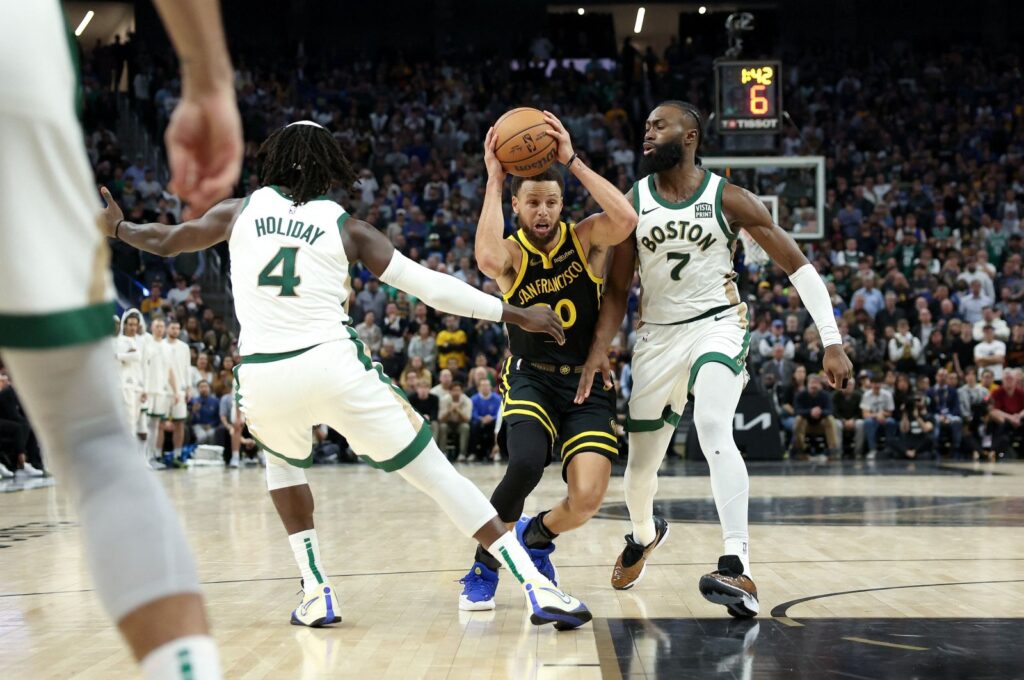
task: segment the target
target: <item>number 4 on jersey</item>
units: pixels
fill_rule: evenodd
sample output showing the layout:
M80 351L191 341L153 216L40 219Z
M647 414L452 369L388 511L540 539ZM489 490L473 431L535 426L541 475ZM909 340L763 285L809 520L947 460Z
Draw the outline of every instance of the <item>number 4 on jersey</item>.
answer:
M269 286L281 288L277 296L297 297L296 289L301 282L301 278L295 274L295 264L298 248L290 247L282 247L258 275L258 286ZM280 276L273 273L280 263L281 267Z

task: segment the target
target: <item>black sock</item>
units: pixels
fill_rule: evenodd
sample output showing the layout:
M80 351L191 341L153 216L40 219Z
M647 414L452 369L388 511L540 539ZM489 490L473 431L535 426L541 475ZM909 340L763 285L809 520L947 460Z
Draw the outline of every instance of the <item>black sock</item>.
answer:
M497 559L492 556L482 545L478 545L475 558L477 561L482 563L490 569L496 572L499 568L500 564Z
M524 541L527 547L532 548L545 548L559 535L550 531L543 523L543 517L547 514L547 510L537 515L530 523L527 527L524 533Z

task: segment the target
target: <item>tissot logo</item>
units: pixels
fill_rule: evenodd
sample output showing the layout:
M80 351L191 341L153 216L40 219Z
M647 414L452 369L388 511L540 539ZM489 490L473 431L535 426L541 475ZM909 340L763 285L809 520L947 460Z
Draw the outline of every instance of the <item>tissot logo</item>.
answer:
M713 209L711 204L705 202L703 203L698 203L695 207L695 216L698 218L711 218L713 215Z

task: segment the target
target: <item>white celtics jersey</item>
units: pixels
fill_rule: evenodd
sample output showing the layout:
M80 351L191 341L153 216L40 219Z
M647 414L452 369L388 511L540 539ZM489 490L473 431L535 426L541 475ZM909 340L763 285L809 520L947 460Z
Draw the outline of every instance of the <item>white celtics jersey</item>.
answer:
M145 391L150 394L170 394L169 376L170 362L170 353L165 340L157 340L151 335L146 335L146 339L144 356L145 372L144 378L145 382Z
M340 205L323 197L297 207L275 187L262 187L250 196L235 221L229 241L231 276L235 308L240 325L239 349L242 355L283 353L306 348L331 340L350 337L343 325L349 320L343 306L347 299L349 265L342 242L341 230L348 215Z
M189 384L189 370L191 367L191 354L188 345L179 339L172 340L168 338L163 341L167 355L167 359L170 370L174 375L176 385L179 392L184 392Z
M735 236L728 225L722 211L722 194L726 180L704 169L704 180L691 198L681 203L671 203L657 193L654 174L644 178L633 184L634 202L639 218L636 237L642 295L640 312L642 321L655 324L674 324L695 319L714 311L740 302L733 262Z

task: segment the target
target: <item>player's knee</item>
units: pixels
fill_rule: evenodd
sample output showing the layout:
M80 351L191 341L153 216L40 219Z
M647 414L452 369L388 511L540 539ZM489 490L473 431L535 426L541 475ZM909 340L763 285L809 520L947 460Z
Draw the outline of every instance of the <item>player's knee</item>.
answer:
M515 482L517 486L524 491L524 497L530 493L540 481L543 475L545 467L545 460L540 460L536 457L511 456L507 470L506 477Z
M595 481L574 486L570 489L569 500L569 504L575 514L579 515L588 519L598 512L601 506L604 497L605 485Z
M720 412L710 408L698 408L694 409L694 424L702 449L706 452L710 449L734 448L734 443L732 429L731 414Z

